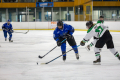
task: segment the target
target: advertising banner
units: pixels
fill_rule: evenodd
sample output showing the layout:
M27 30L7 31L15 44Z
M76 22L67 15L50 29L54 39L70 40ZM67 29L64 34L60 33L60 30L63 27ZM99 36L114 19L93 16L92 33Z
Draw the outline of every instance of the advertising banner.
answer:
M53 7L53 2L37 2L36 5L36 7Z

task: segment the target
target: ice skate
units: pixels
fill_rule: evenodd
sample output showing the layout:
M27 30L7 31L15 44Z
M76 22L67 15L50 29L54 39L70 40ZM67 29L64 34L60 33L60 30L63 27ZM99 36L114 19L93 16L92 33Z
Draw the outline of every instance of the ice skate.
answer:
M101 65L101 55L97 60L93 61L93 64L96 65Z
M13 42L13 40L9 40L9 42Z
M79 54L78 53L74 54L76 55L76 59L79 60Z
M63 56L63 61L67 60L66 59L66 56Z
M5 38L5 41L7 41L7 38Z

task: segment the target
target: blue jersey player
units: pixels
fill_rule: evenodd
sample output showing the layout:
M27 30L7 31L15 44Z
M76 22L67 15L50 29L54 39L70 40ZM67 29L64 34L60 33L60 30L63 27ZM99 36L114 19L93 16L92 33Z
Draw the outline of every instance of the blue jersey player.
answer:
M54 38L56 41L58 46L62 46L61 47L62 54L66 53L66 42L67 41L71 47L74 48L74 51L76 55L76 58L79 59L79 56L77 47L76 42L73 36L74 30L74 28L72 26L67 24L63 24L63 22L62 21L58 21L57 24L56 30L55 28L53 35L54 33ZM63 55L63 61L67 60L66 59L66 55L67 54ZM62 43L61 43L65 38L66 40L66 41L65 41Z
M6 42L7 40L7 32L9 35L9 42L13 42L14 41L10 39L12 39L12 35L13 31L12 24L11 25L10 20L8 20L7 23L3 24L2 29L4 34L5 40Z

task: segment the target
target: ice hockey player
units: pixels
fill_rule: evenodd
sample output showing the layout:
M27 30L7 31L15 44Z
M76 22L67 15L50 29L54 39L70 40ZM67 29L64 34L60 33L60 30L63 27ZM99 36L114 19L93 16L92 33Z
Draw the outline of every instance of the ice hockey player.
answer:
M93 41L88 45L86 47L87 50L90 51L90 48L96 44L97 40L100 40L98 38L94 36L93 39ZM104 23L104 16L100 16L98 21L96 22L99 24L101 24L101 26L105 26Z
M80 43L81 46L84 46L86 42L87 42L94 36L98 38L99 40L96 42L94 50L96 58L98 59L92 62L95 64L97 64L101 62L101 57L100 52L104 45L106 44L108 49L112 52L110 53L113 53L120 61L120 56L118 52L115 50L114 45L112 38L112 36L107 28L108 27L102 26L101 25L97 23L98 24L93 25L93 22L92 21L88 21L86 24L86 26L88 29L87 34L86 35Z
M6 42L7 40L7 32L9 35L9 42L13 42L14 41L10 39L12 39L12 35L13 31L12 24L11 25L10 20L8 20L7 23L3 24L2 29L4 34L5 40Z
M73 48L74 48L74 51L77 59L79 59L79 55L77 47L76 42L73 36L74 30L74 29L71 25L65 24L64 25L62 21L58 21L57 24L57 26L53 33L54 34L54 38L57 42L57 45L60 46L61 46L61 48L62 54L66 53L66 42L65 40L62 44L61 42L65 39L66 39L69 45ZM63 61L67 60L66 59L66 55L67 54L63 55Z

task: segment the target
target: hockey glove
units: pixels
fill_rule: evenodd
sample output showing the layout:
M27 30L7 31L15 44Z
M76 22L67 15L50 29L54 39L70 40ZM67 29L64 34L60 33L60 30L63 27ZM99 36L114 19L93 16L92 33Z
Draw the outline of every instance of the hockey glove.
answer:
M7 30L4 28L2 28L2 30Z
M11 28L10 31L12 34L14 32Z
M57 41L57 46L61 46L61 42L59 41Z
M72 35L68 34L66 34L66 38L68 39L72 39Z
M85 44L85 41L81 41L80 44L82 46L86 45Z

